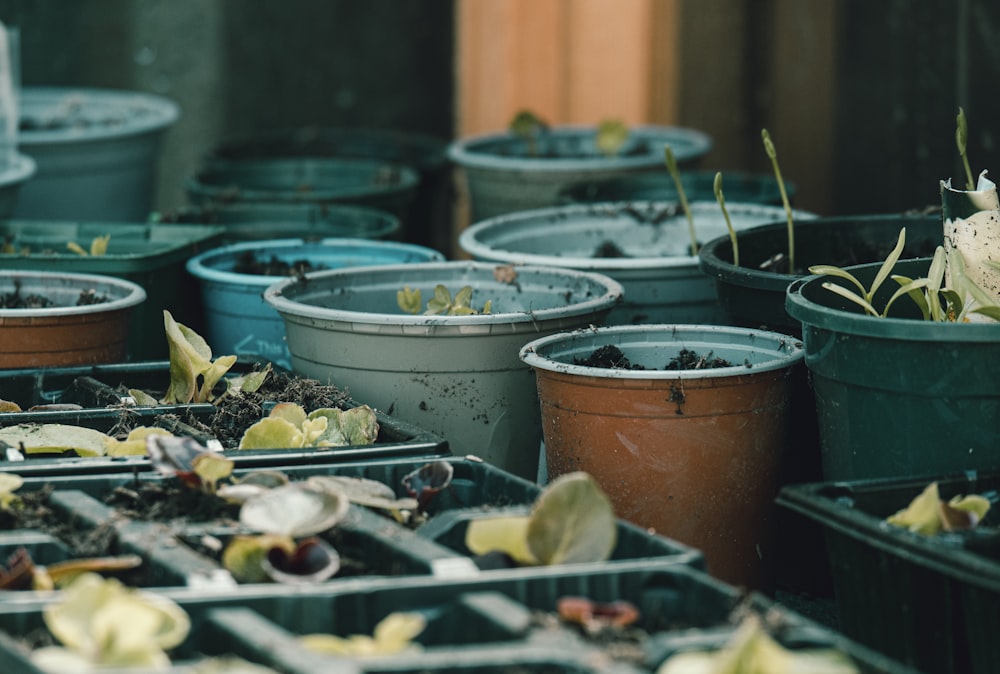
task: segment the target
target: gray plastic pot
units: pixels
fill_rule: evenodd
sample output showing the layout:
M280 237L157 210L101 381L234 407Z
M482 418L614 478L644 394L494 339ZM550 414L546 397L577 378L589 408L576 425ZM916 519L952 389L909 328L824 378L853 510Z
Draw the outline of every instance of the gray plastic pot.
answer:
M356 398L444 437L456 454L473 454L530 480L537 476L541 429L536 386L531 369L517 358L520 347L539 336L599 323L623 294L619 283L603 275L558 268L517 267L513 283L496 279L497 265L468 262L444 262L337 270L310 274L306 283L289 280L268 288L263 297L283 316L294 371L345 388ZM439 283L454 293L466 284L474 289L472 304L480 308L487 299L493 301L491 314L459 316L405 314L397 306L397 292L405 286L420 289L425 302Z
M308 241L301 239L276 239L238 243L207 251L188 260L187 269L200 283L205 312L205 336L215 354L255 355L263 357L283 367L291 368L291 357L285 342L284 322L275 309L263 301L262 294L267 287L279 281L281 276L240 272L239 264L244 262L267 263L273 260L289 265L305 262L315 269L335 269L349 267L439 261L445 260L442 254L426 247L397 242L331 238L318 241Z
M622 202L599 204L581 204L526 211L493 218L476 224L463 231L459 239L460 247L476 260L554 266L604 273L619 281L624 287L625 301L608 316L608 324L661 323L722 323L713 281L699 270L697 257L690 255L690 236L686 218L676 202ZM735 228L740 229L785 218L783 207L734 203L726 205ZM720 208L713 202L695 202L691 204L698 239L703 243L728 231ZM615 245L627 257L595 257L596 251ZM797 219L814 217L806 212L794 212Z
M0 219L6 219L10 217L16 205L18 197L23 186L36 172L36 162L27 155L17 153L13 162L4 170L0 171Z
M156 168L163 132L179 118L179 107L169 99L144 93L95 89L26 87L22 90L19 139L20 150L35 160L38 172L21 190L14 213L20 219L91 220L145 222L151 209Z
M537 141L536 153L531 153L527 140L508 132L475 136L454 141L448 148L448 157L464 170L467 181L473 222L512 212L557 205L560 201L559 193L570 185L583 181L606 179L637 172L664 171L664 145L670 145L680 165L691 165L711 150L712 141L709 136L693 129L657 126L643 126L630 129L629 139L616 157L608 157L599 152L595 143L596 127L560 126L551 129Z

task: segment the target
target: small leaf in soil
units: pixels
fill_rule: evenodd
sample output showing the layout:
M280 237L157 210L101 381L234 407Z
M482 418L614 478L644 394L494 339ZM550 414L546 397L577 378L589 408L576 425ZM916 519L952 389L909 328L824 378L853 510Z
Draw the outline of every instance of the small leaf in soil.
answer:
M442 461L436 461L425 464L402 478L402 483L408 494L417 499L418 505L421 511L425 511L430 502L436 494L450 485L454 470L450 462Z
M557 613L562 621L579 625L588 633L593 634L609 628L614 629L624 628L637 622L640 616L639 610L632 604L626 601L617 601L606 603L596 602L584 597L562 597L557 602Z
M213 361L211 347L198 333L184 325L175 321L169 311L163 310L165 332L168 342L170 365L170 385L162 402L167 403L211 402L215 397L213 390L215 386L238 359L235 355L221 356Z
M299 638L299 643L307 650L327 655L350 656L367 656L392 655L420 649L420 645L413 640L426 628L426 620L421 614L413 612L396 612L388 615L376 626L371 636L357 634L344 637L327 634L308 634Z
M94 429L66 424L48 424L26 423L0 428L0 441L14 447L20 447L26 454L57 453L74 452L80 456L99 456L104 455L109 436Z
M224 568L229 571L235 580L240 583L260 583L269 580L263 565L263 561L275 548L290 553L294 552L296 546L294 540L290 536L277 534L264 534L262 535L238 535L233 537L223 552L221 562Z
M194 472L200 480L203 490L212 493L216 492L219 481L229 477L232 473L234 466L234 462L219 453L207 451L192 459L192 467Z
M147 445L147 454L153 467L162 474L175 477L187 486L205 491L211 491L215 484L207 485L198 474L196 468L196 458L206 454L215 454L192 438L188 437L177 437L152 434L146 437Z
M340 569L341 564L339 554L322 538L312 536L298 542L291 551L281 548L272 548L261 561L262 567L269 578L277 582L289 584L321 582L335 575Z
M31 588L36 567L27 549L19 546L7 559L5 566L0 567L0 590L10 591L15 590L26 590Z
M419 314L422 308L422 302L421 291L418 289L412 289L408 286L406 286L397 292L397 303L401 310L410 314Z
M125 440L119 440L109 437L106 442L106 454L111 457L134 456L143 456L147 454L147 438L151 435L159 435L173 437L172 433L162 428L141 426L131 430Z
M935 535L943 531L948 531L972 528L981 521L990 508L990 501L981 495L956 496L947 503L940 498L937 482L932 482L905 508L888 517L886 521L890 524L907 529L912 532L927 535Z
M346 515L349 505L349 500L340 494L303 483L290 483L264 492L245 501L240 510L240 523L250 529L264 533L284 534L295 537L314 535L332 528Z
M538 561L527 546L528 516L493 516L471 520L466 531L465 544L471 553L480 557L501 553L521 565L537 565Z

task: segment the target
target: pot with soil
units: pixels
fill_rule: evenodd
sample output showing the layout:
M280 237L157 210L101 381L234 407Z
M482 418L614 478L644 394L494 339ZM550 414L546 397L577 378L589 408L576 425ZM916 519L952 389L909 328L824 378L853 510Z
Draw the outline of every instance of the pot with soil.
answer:
M400 218L406 231L405 218L420 181L416 170L404 165L369 159L301 157L232 161L219 159L205 163L185 184L189 202L202 208L231 203L297 204L347 204L371 207L388 212Z
M21 151L33 158L37 165L37 173L21 190L14 213L15 218L35 219L145 222L151 209L156 169L162 135L179 118L180 110L175 103L163 97L137 92L65 87L24 87L21 93L20 126L18 140Z
M0 271L0 364L0 368L31 368L66 365L114 362L126 357L130 321L133 310L147 298L142 287L133 282L109 276L37 271Z
M802 367L803 351L800 344L785 335L735 327L683 325L643 325L583 329L540 338L522 347L519 357L536 371L549 477L580 470L591 474L609 495L618 516L704 551L709 572L728 582L762 589L770 584L773 567L773 500L780 486L783 460L798 448L791 436L790 404L795 370Z
M200 281L202 297L206 312L206 337L215 352L242 355L259 355L283 367L291 367L291 355L286 344L284 321L275 309L262 300L262 293L267 287L288 276L302 276L312 271L362 266L443 261L444 257L438 252L422 246L397 242L331 238L318 241L307 241L303 239L277 239L233 244L202 253L186 262L188 271Z
M600 322L622 295L621 285L604 275L565 269L524 266L513 267L469 262L444 262L324 271L308 275L305 282L291 279L267 288L264 299L283 316L294 371L349 389L354 397L445 437L456 454L474 454L517 475L534 479L537 475L541 431L536 390L531 369L518 360L518 348L535 337ZM412 298L420 290L410 314L400 308L400 299Z
M227 244L273 239L298 238L312 240L339 238L382 240L398 240L401 236L401 223L398 217L380 210L359 206L332 204L288 204L238 202L234 203L216 203L202 208L196 207L178 209L156 214L154 219L158 223L209 224L224 227L222 243Z
M245 138L228 140L214 149L209 160L224 160L234 162L297 157L374 159L412 167L419 173L419 185L405 217L407 224L407 241L447 252L451 245L451 170L446 154L447 142L431 136L387 130L319 127L303 127L257 134ZM330 234L325 236L349 236L363 238L355 234ZM302 236L290 233L282 236Z
M721 320L712 283L697 267L698 259L691 254L691 237L687 219L676 202L619 202L599 204L580 204L527 211L497 217L473 225L461 234L459 242L463 250L477 260L565 267L606 274L623 284L626 300L608 316L608 324L717 323ZM715 202L695 202L690 204L698 240L708 240L728 231L721 209ZM727 207L734 227L740 229L785 218L784 209L773 206L734 203ZM798 219L810 218L811 214L795 212Z
M790 283L807 275L809 265L832 264L840 267L879 261L885 258L900 229L905 226L907 246L903 253L904 258L928 257L941 240L941 215L903 213L819 218L795 223L796 271L788 271L788 248L787 223L783 221L751 227L737 232L737 244L741 263L735 266L731 238L726 234L713 239L700 249L698 262L702 271L714 280L719 306L728 324L769 329L797 336L801 336L801 323L785 312L785 291Z
M571 185L560 192L560 203L592 203L634 201L678 201L679 197L675 184L669 173L661 171L648 173L634 174L616 178L586 181ZM777 180L772 175L735 172L726 172L726 200L736 203L754 203L781 206L783 202ZM679 174L686 197L689 201L713 201L715 197L714 187L715 171L685 171ZM791 200L796 190L795 184L785 183L786 193Z
M612 153L605 153L597 146L598 127L558 126L546 130L535 137L528 138L513 132L494 133L456 140L447 148L450 159L462 169L468 186L472 222L522 210L558 205L560 191L570 185L585 180L599 180L628 174L663 170L664 146L669 143L680 165L690 166L709 152L712 143L708 135L693 129L657 126L641 126L630 129L623 145Z

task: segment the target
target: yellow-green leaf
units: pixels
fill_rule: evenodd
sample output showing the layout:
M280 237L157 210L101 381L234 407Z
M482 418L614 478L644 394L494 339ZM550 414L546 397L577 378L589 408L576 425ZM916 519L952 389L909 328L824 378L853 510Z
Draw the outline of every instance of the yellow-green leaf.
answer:
M527 544L533 556L543 564L551 564L604 561L611 555L616 543L617 521L610 501L591 476L583 472L573 472L558 477L543 491L533 508L527 532Z
M939 509L940 498L937 482L931 482L918 496L914 498L908 506L887 518L887 522L895 526L902 527L914 532L929 535L933 535L939 532L941 528Z
M131 430L126 439L120 441L114 438L108 437L105 447L105 454L113 457L132 456L145 456L147 452L147 438L151 435L160 435L173 436L170 432L161 428L140 426Z
M261 563L271 549L280 548L291 554L295 549L295 542L290 536L279 534L264 534L260 535L238 535L233 537L223 552L221 559L222 564L239 583L256 583L267 582L269 578Z
M496 551L505 553L519 564L534 565L539 563L528 547L527 534L529 523L529 516L516 516L512 517L489 517L474 519L470 521L466 531L465 545L473 555L482 555Z
M408 285L401 290L397 292L397 305L404 311L411 314L419 314L422 308L421 290L417 289L411 289Z
M252 425L244 432L238 448L250 450L257 449L299 448L303 446L303 435L301 430L285 419L278 417L266 417Z

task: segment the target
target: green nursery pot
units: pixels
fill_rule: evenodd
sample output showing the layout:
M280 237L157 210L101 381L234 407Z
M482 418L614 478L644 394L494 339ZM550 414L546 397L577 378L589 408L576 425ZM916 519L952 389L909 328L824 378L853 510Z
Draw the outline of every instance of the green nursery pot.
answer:
M1000 464L1000 382L991 365L1000 359L1000 323L941 323L920 320L916 305L903 299L894 303L892 318L877 318L860 313L851 302L822 287L823 282L846 283L827 276L812 276L793 282L787 290L786 309L791 316L801 321L806 363L812 375L819 424L824 480L902 477L994 468ZM897 262L893 273L916 279L927 275L930 258ZM867 288L882 263L847 267ZM883 306L897 284L886 281L875 298L874 306Z

